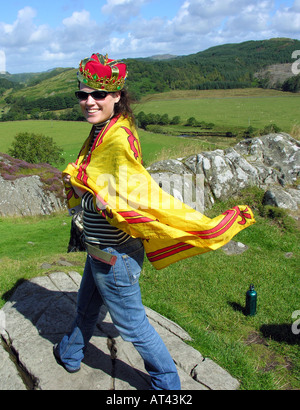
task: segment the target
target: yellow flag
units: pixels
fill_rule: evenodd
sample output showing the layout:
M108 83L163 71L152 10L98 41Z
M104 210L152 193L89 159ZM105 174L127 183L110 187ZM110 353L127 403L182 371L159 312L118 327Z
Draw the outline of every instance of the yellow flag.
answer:
M140 143L136 130L132 128L128 119L120 116L112 119L104 128L96 138L90 151L90 143L94 134L94 127L84 144L74 165L69 164L63 174L71 174L71 184L79 187L83 187L93 194L95 207L100 214L107 219L110 224L124 231L133 237L142 238L147 257L156 269L161 269L182 259L220 248L227 243L239 232L256 222L251 209L245 205L237 206L212 219L205 216L162 190L142 165L142 156ZM80 204L81 199L76 196L71 186L66 186L68 207L71 209Z

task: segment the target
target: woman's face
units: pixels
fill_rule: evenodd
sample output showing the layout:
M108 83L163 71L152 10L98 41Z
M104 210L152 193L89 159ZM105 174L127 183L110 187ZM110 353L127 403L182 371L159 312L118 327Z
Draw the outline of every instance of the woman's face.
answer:
M109 119L113 116L115 104L119 102L121 94L120 92L108 93L106 97L100 100L95 100L90 94L87 99L80 101L80 106L83 114L88 122L93 125L107 121ZM89 93L96 90L81 83L80 86L80 90Z

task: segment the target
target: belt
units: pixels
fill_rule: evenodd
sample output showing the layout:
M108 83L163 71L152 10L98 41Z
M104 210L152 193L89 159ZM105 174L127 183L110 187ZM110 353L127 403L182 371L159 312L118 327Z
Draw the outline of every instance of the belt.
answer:
M89 245L91 244L86 243L86 247L88 254L97 260L101 261L102 262L114 266L117 260L117 256L112 255L108 252L106 252L95 246Z

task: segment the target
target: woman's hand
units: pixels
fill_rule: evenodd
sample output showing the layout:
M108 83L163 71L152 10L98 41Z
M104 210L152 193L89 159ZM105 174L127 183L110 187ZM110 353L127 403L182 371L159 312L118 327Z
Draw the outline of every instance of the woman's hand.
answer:
M70 179L71 181L71 175L67 174L63 177L63 179L64 183L68 185L68 184L71 185Z
M77 195L77 196L82 197L86 191L84 188L81 188L71 184L71 176L70 174L66 174L63 178L64 183L68 185L72 186L73 189ZM75 169L76 168L76 164L74 163L72 163L72 165Z

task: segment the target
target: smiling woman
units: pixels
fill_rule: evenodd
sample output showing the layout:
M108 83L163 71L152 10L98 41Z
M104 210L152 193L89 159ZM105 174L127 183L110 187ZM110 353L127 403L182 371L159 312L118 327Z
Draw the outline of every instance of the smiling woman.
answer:
M83 114L88 122L94 125L102 123L111 118L114 114L115 106L120 100L121 96L121 92L111 93L100 91L95 91L90 87L80 84L80 91L76 93L76 95L80 102L80 106Z
M140 354L151 377L152 389L180 390L180 382L175 364L161 338L148 321L141 299L139 280L144 258L144 248L141 239L122 230L110 223L106 217L106 211L99 208L95 199L101 199L89 185L95 174L97 179L102 175L101 164L117 164L119 155L125 164L130 162L134 155L136 163L141 166L141 153L137 134L129 110L129 102L123 103L126 95L123 90L127 74L126 65L98 54L93 55L81 61L78 74L80 89L76 94L82 111L86 119L93 127L75 163L70 163L63 173L69 208L75 212L81 205L83 212L83 229L88 255L78 298L77 313L71 332L65 335L58 345L54 345L54 354L59 364L72 374L79 371L87 345L93 333L101 306L106 305L117 329L124 340L132 342ZM109 165L106 172L110 171ZM95 173L90 173L93 168Z

